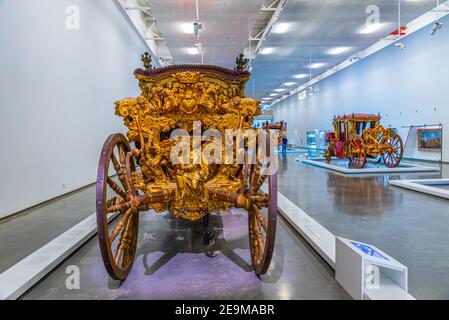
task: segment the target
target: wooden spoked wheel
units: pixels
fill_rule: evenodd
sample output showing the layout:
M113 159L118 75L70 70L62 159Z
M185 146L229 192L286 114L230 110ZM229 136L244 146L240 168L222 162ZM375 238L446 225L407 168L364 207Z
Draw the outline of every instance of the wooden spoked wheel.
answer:
M349 147L350 157L351 162L353 166L354 167L360 169L364 167L366 163L367 159L366 154L366 150L365 145L363 139L359 136L358 135L351 138Z
M388 137L384 142L384 144L389 150L382 155L384 164L389 168L393 168L397 167L400 163L402 159L403 153L403 144L402 140L400 136L394 133L391 137Z
M266 273L270 265L274 249L276 233L277 209L277 183L276 164L274 156L273 144L270 143L269 134L267 134L266 143L267 157L271 160L265 166L258 162L250 166L248 194L249 192L249 208L248 212L249 220L249 239L251 258L254 271L258 276ZM267 194L260 189L267 179Z
M133 265L137 244L139 218L137 209L132 205L133 199L137 195L134 190L131 179L130 173L135 171L135 165L133 157L125 157L130 150L130 146L126 138L121 134L113 134L106 141L103 147L100 158L98 171L96 193L96 202L97 224L99 243L102 256L105 267L112 278L116 280L124 280L128 275ZM117 213L119 214L117 222L109 225L108 217Z
M331 161L331 154L329 148L327 148L324 153L324 157L325 157L327 163L330 163Z

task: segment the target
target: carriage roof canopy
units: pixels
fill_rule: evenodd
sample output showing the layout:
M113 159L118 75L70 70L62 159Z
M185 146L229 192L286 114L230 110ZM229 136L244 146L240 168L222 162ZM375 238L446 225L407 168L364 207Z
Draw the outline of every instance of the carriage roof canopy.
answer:
M185 64L183 65L176 65L168 66L160 68L155 68L146 70L138 69L134 72L136 76L141 76L151 78L157 78L164 75L169 74L180 72L196 72L213 74L217 76L220 76L228 80L238 80L242 79L248 81L250 74L248 71L239 71L212 65L205 65Z
M380 115L369 114L359 113L353 113L355 114L351 114L342 116L335 117L334 120L335 121L339 122L340 121L348 121L352 120L364 122L378 121L382 120L381 119Z

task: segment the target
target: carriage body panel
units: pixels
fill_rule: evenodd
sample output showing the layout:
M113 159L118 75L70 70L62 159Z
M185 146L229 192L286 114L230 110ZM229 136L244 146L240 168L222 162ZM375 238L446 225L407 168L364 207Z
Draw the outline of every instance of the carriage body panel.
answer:
M179 217L194 221L203 217L205 212L229 208L232 204L222 201L212 200L207 189L218 188L235 194L241 186L241 165L234 163L210 165L201 154L212 142L200 141L197 152L192 148L191 155L186 163L172 164L171 153L174 143L170 136L177 130L193 136L194 130L201 130L200 135L206 130L217 130L222 138L226 136L226 130L235 129L246 130L250 128L255 117L261 114L259 101L244 97L244 87L249 77L249 73L230 70L214 66L192 65L182 65L156 69L152 69L147 72L138 69L135 74L142 92L138 99L128 98L116 103L116 114L122 117L129 130L127 134L130 141L138 142L143 151L139 163L143 171L134 175L134 183L138 190L145 193L166 190L168 202L151 205L158 211L165 211L169 209ZM194 128L195 122L200 123L202 128Z

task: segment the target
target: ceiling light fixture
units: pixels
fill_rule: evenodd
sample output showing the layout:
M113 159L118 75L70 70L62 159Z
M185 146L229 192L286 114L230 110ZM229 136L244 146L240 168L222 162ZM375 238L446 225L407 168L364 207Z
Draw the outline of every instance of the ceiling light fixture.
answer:
M353 48L349 47L334 47L336 48L329 49L327 52L327 54L334 55L338 55L347 52Z
M195 43L195 46L199 53L202 53L203 51L202 43Z
M194 34L194 30L193 23L179 23L178 26L179 31L185 34Z
M282 88L278 88L273 91L278 92L283 92L288 90L283 88Z
M200 52L198 48L196 47L192 48L185 48L185 52L191 55L196 55L200 54Z
M275 93L271 93L270 95L271 97L275 97L279 96L279 94Z
M431 36L434 36L437 31L443 28L443 23L440 22L440 14L437 8L437 21L434 24L431 31ZM440 5L440 0L437 0L437 7L438 9Z
M201 22L199 21L195 21L193 24L193 29L196 36L199 36L199 33L203 30L203 26Z
M403 42L399 41L395 43L395 46L399 48L404 51L405 49L406 51L406 46Z
M311 86L307 88L308 94L309 96L313 96L314 94L314 88Z
M299 79L303 79L308 77L308 74L296 74L298 75L294 75L293 78Z
M268 47L267 48L263 48L260 50L260 54L264 55L268 55L274 53L275 49L276 48Z
M386 25L382 23L377 23L373 24L370 24L365 26L357 32L360 34L370 34L378 31L381 29Z
M285 33L289 31L291 26L291 23L277 23L273 26L272 31L272 32L276 34L280 34Z
M287 82L283 84L286 86L292 86L298 83L294 82Z
M309 66L309 68L314 69L316 69L324 67L327 64L323 63L311 63Z
M443 28L443 23L439 22L436 22L433 26L431 31L431 35L434 36L437 31Z
M397 42L395 42L395 46L403 51L406 50L406 46L405 45L401 40L403 38L402 36L406 34L401 31L408 29L406 28L408 27L403 27L401 23L401 17L402 19L401 13L402 15L401 6L401 0L398 0L398 21L397 38ZM395 32L391 33L394 34L394 33Z
M201 64L204 64L204 54L202 44L200 40L200 32L202 31L203 27L202 23L200 22L199 5L199 0L196 0L196 19L193 25L194 32L197 39L195 45L200 55L201 53Z

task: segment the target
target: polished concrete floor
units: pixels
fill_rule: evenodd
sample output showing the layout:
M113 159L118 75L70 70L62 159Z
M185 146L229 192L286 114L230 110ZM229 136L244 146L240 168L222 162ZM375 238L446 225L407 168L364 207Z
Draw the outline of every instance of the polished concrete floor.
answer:
M215 257L206 256L202 242L202 225L179 220L168 214L162 215L146 213L141 216L137 257L133 268L127 280L121 283L109 279L101 260L97 237L90 241L42 281L21 298L26 299L351 299L335 280L333 271L283 220L279 219L276 247L272 265L268 273L259 279L252 271L249 254L247 220L247 213L234 209L232 212L212 216L211 221L216 237L214 247ZM66 268L70 265L77 265L80 271L80 290L68 290L65 285L67 277Z
M128 279L123 284L110 280L103 267L96 238L91 240L21 298L28 299L231 299L349 299L348 294L335 282L333 271L283 219L279 219L274 263L268 275L258 279L252 272L249 263L247 224L245 213L235 210L231 214L215 215L211 221L217 235L215 258L206 257L201 244L201 225L180 221L168 215L143 214L141 221L138 255L133 269ZM399 175L378 175L349 176L295 161L298 155L290 154L280 160L279 191L334 234L375 245L409 267L409 290L417 299L449 299L449 202L403 189L387 186L390 179L449 178L449 166L443 166L443 174L427 173L411 173ZM0 222L0 266L2 271L94 212L94 191L91 187L75 193ZM67 278L66 269L70 264L79 266L81 274L81 290L68 290L64 284Z
M437 185L433 187L435 187L440 188L445 190L449 190L449 185Z
M399 175L360 175L356 176L343 174L295 161L295 156L288 155L280 160L279 183L279 191L334 234L340 236L372 244L376 246L407 266L409 270L409 292L419 299L449 299L449 201L390 186L388 184L389 179L448 178L449 166L444 166L442 173L411 173Z
M1 254L0 263L0 273L4 271L44 245L69 229L90 215L95 211L95 186L90 186L24 211L9 218L6 218L0 221L0 250Z

